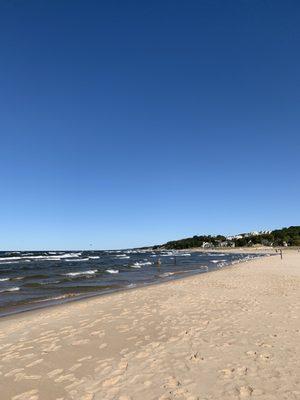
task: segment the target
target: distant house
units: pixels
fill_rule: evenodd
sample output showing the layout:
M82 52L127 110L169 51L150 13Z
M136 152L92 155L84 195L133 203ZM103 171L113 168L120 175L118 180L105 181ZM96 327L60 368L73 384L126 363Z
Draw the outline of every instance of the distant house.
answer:
M221 247L227 247L228 246L228 242L226 241L222 241L224 242L220 242L219 245Z
M208 248L212 247L212 244L209 242L203 242L202 244L202 248Z

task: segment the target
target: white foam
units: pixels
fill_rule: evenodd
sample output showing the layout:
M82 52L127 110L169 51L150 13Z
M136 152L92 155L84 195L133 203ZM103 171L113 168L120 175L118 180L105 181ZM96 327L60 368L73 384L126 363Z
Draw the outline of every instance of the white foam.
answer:
M63 299L78 296L75 294L64 294L66 295L62 295L50 298L35 300L31 301L31 303L37 303L50 301L55 300L59 300Z
M227 260L210 260L210 262L215 263L225 262Z
M175 274L174 272L168 272L164 273L158 276L161 277L163 277L161 278L171 276Z
M132 265L131 266L131 267L136 268L140 268L142 266L148 265L152 265L152 262L148 261L146 262L136 262Z
M0 282L6 281L10 280L10 278L0 278Z
M128 288L133 288L137 286L136 284L130 283L132 284L128 284L127 287Z
M179 256L191 256L191 254L189 253L180 253L175 255Z
M99 270L95 269L97 270L91 270L76 272L72 272L64 274L64 275L74 277L74 276L89 275L93 275Z
M101 257L99 256L89 256L89 259L98 259Z
M115 274L119 273L119 270L109 269L108 269L105 271L111 274Z
M69 258L77 258L79 257L81 253L67 253L65 254L60 254L44 256L31 256L23 257L29 259L47 260L57 260Z
M21 289L18 287L11 287L13 288L9 288L1 290L0 289L0 293L7 292L19 291Z
M0 261L2 261L9 260L7 261L12 260L19 260L23 258L21 257L2 257L1 256Z
M33 260L41 260L39 261L47 260L51 260L58 261L62 259L71 258L77 258L82 254L80 253L67 253L65 254L45 255L40 255L36 256L30 255L28 254L21 257L4 257L0 258L0 262L5 261L6 264L8 260L9 261L15 261L13 262L24 260L22 261Z

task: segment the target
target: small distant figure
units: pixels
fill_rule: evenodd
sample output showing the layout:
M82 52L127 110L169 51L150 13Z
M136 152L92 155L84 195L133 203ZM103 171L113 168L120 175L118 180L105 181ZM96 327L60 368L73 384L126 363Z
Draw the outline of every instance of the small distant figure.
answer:
M161 259L159 257L157 260L157 265L160 266L161 264Z
M280 249L280 253L281 261L283 258L283 253L282 249Z
M177 265L177 258L178 257L174 256L174 265Z

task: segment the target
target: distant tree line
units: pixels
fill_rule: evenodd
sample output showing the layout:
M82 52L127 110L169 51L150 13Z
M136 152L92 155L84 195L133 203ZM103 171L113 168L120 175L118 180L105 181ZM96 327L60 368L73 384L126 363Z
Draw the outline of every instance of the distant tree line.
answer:
M217 246L220 242L226 241L226 237L222 236L223 235L213 236L209 236L211 235L205 236L204 235L198 236L196 235L190 238L181 239L181 240L170 241L163 245L162 247L169 249L185 249L189 248L200 247L205 243L211 243L213 247L214 246ZM159 247L161 246L157 246L155 247Z
M237 247L250 247L255 245L272 246L300 246L300 226L290 226L292 227L275 230L269 233L257 234L242 234L237 236L243 236L238 238L228 239L222 235L213 236L207 235L196 236L168 242L160 246L154 246L154 248L178 249L184 249L207 246L216 247L228 246Z

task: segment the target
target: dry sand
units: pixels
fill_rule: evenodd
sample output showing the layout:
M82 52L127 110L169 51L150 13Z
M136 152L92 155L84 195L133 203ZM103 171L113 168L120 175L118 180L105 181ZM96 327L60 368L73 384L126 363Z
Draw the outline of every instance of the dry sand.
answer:
M32 312L0 320L0 400L61 400L65 399L100 400L197 399L202 400L233 399L289 400L300 399L300 325L299 321L300 293L300 253L290 250L281 261L279 256L268 257L217 271L167 283L72 303Z

